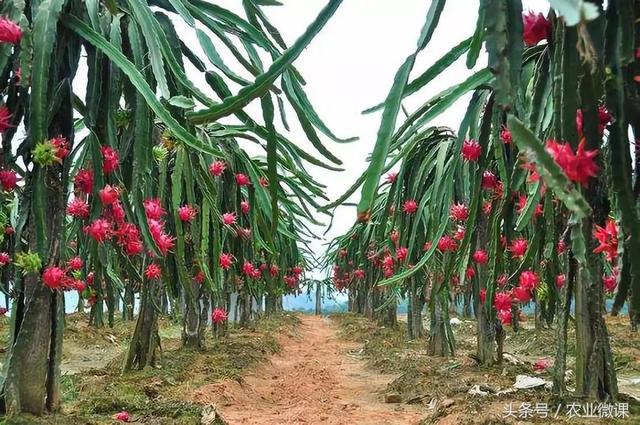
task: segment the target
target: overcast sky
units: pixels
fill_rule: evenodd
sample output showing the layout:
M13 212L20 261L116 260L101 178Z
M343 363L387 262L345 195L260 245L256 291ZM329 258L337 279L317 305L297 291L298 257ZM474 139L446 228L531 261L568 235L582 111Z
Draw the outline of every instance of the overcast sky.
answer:
M308 165L308 172L327 187L326 194L332 201L345 192L366 168L366 159L375 144L381 113L362 115L361 111L384 100L390 88L397 69L414 50L431 0L344 0L337 12L294 64L308 82L305 89L318 114L339 137L359 136L359 140L349 144L337 144L320 135L328 149L344 162L345 171L339 173ZM448 0L437 28L427 48L418 57L411 77L417 76L453 47L473 33L477 17L478 0ZM329 0L280 0L284 5L262 8L290 46L316 17ZM411 113L427 99L441 91L466 79L473 72L465 67L465 55L456 64L421 90L403 102L404 107ZM314 241L312 245L317 257L324 252L326 242L348 230L356 220L356 207L342 206L337 209L332 228L323 240ZM432 125L450 127L457 130L469 99L468 95L432 121ZM294 112L289 109L287 113L291 131L287 132L280 124L278 130L316 157L320 157L308 141L296 121ZM240 66L232 55L215 36L210 36L225 63L238 74L251 81L253 77ZM205 58L194 31L177 18L174 22L180 36L201 58ZM212 97L217 98L200 73L186 62L188 75L200 89ZM241 0L207 0L244 16ZM548 0L523 0L525 10L548 11ZM263 122L258 100L248 105L247 110L257 122ZM256 145L240 140L241 145L251 154L266 155L263 151L256 150ZM78 94L83 97L86 80L78 78L74 85ZM484 51L478 62L477 69L486 65ZM348 202L357 203L360 195L358 190ZM328 225L329 216L318 215ZM325 228L319 227L316 234L323 235ZM239 90L239 86L229 83L233 91ZM265 63L270 63L268 57L264 55ZM201 29L208 33L207 29L200 25Z
M306 91L318 113L339 137L358 136L360 140L350 144L337 144L326 140L326 147L344 161L345 171L338 173L311 166L308 171L318 180L327 185L326 193L330 199L337 199L366 169L366 158L373 148L381 114L361 115L361 111L384 100L399 66L413 50L430 4L430 0L345 0L335 15L295 63L307 81ZM446 52L474 32L479 0L448 0L437 30L428 46L417 59L412 76L418 75ZM328 0L281 0L284 6L263 8L289 46L298 38L326 4ZM422 90L404 102L404 106L411 112L424 101L445 88L463 81L472 72L464 67L464 56L461 61ZM348 230L356 220L356 208L343 206L337 209L332 228L325 239L311 244L319 257L324 251L326 242ZM467 96L431 123L457 129L468 101ZM193 30L175 20L180 37L186 40L190 47L204 58ZM318 156L299 127L292 126L290 133L278 128L292 140ZM86 87L86 63L83 63L74 84L74 91L83 99ZM237 72L247 79L253 78L242 71L229 53L212 37L224 60ZM208 0L231 10L244 16L240 0ZM549 6L547 0L523 0L525 10L547 11ZM215 97L199 72L194 69L187 73L199 88ZM258 101L249 104L249 110L257 121L262 122ZM479 67L484 66L486 59L483 55L478 62ZM359 199L359 191L349 201L356 203ZM294 114L290 111L289 123L293 124ZM317 228L318 234L322 235L324 228ZM249 152L253 146L247 145Z
M327 142L328 148L343 160L346 171L339 173L311 167L312 175L328 186L327 193L332 200L341 195L366 168L366 156L373 148L380 120L380 114L361 115L362 110L384 100L397 69L413 50L430 4L429 0L345 0L332 19L295 63L307 81L306 91L319 114L339 137L359 136L360 140L348 145ZM478 6L477 0L449 0L442 15L439 26L426 50L418 58L413 75L417 75L454 46L474 32ZM289 45L301 34L325 4L327 0L283 0L284 6L263 8ZM463 63L464 57L456 66L403 103L410 111L441 90L463 80L471 73ZM355 206L337 208L332 230L327 234L327 239L342 234L351 227L356 217ZM469 98L464 98L445 113L435 119L432 123L457 129ZM524 0L525 10L545 11L549 8L547 0ZM300 128L292 128L291 139L312 150ZM238 0L224 0L219 3L242 14ZM319 241L313 245L319 254L325 249ZM478 66L484 66L486 59L483 55L478 62ZM359 196L357 192L351 201L358 203Z

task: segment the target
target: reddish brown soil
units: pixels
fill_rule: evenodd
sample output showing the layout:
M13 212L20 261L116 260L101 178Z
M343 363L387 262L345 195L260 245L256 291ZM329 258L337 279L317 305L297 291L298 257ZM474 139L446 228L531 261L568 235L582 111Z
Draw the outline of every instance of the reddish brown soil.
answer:
M246 377L241 384L231 381L207 385L195 391L193 397L197 402L205 404L214 403L229 425L244 424L321 424L400 425L417 424L423 416L417 406L384 403L384 388L395 377L388 375L381 375L366 367L363 360L350 353L359 351L359 345L340 340L336 335L336 327L329 319L311 316L301 316L302 322L296 335L283 336L281 340L282 350L269 364L262 366Z

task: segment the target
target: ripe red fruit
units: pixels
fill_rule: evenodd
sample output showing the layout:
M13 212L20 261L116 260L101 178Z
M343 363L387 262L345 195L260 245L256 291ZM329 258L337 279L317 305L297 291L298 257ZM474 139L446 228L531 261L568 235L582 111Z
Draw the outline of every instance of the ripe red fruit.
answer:
M250 184L250 180L249 179L245 174L241 173L237 173L235 176L235 180L237 185L240 186L247 186Z
M5 192L9 192L13 191L17 186L18 180L18 176L16 172L12 170L8 170L0 170L0 184Z
M126 411L121 411L113 416L113 419L117 421L125 422L129 422L130 420L130 416L128 412Z
M573 167L568 175L571 180L586 186L589 178L597 176L599 168L594 160L598 153L598 149L589 151L585 150L586 140L582 139L578 146L573 162Z
M99 197L103 206L106 206L111 204L118 200L120 195L118 188L107 184L104 188L99 191Z
M232 254L226 253L221 253L219 257L219 264L222 269L227 270L232 266L234 262L234 258Z
M222 220L223 224L228 225L232 225L236 223L236 213L234 212L228 212L223 214L222 215Z
M502 310L498 312L497 316L499 320L500 320L502 324L507 326L512 324L512 314L510 310Z
M45 286L46 286L52 290L60 289L63 286L65 278L65 274L64 270L59 267L55 266L49 266L43 271L42 276L42 280Z
M154 241L161 252L163 256L166 256L169 251L173 248L175 242L175 238L163 232L156 237L154 237Z
M473 267L471 266L470 266L466 269L465 274L465 276L467 280L472 280L475 275L475 271Z
M198 283L199 284L203 283L205 279L205 274L203 271L199 271L193 278L194 282Z
M542 372L548 369L548 368L552 366L552 362L550 360L544 359L539 359L534 362L533 367L534 371L541 372Z
M403 212L410 215L416 213L418 208L418 205L416 201L412 199L408 199L410 200L405 201L402 208L403 208Z
M86 285L84 281L80 280L72 280L72 281L69 286L70 286L70 289L73 289L81 293L86 289Z
M269 272L272 277L276 277L278 276L280 271L278 266L274 264L272 264L269 268Z
M108 146L102 146L101 150L103 162L103 170L104 174L108 175L114 171L118 168L120 159L117 151L112 148Z
M121 224L124 222L126 215L125 211L120 201L114 201L110 206L110 212L113 219L116 223Z
M143 205L147 219L152 220L159 220L167 213L162 206L160 198L149 198L144 201Z
M287 287L288 287L291 289L292 289L296 288L298 281L298 280L295 276L285 275L283 279Z
M603 284L605 291L610 293L614 291L617 285L617 277L614 273L613 275L603 276Z
M121 223L118 229L114 233L118 245L123 248L126 254L130 256L141 254L144 249L139 229L133 223Z
M86 194L91 194L93 190L94 178L93 170L89 169L80 169L74 178L74 187L78 190Z
M401 247L396 250L396 257L397 261L401 262L405 260L407 258L408 254L408 249L405 247Z
M594 159L598 154L598 150L585 150L586 139L582 139L575 154L567 143L559 143L554 140L548 140L546 144L546 149L553 157L557 164L562 168L564 172L571 181L579 183L583 186L587 186L589 178L597 176L599 169Z
M140 254L144 251L144 247L141 240L130 240L132 241L127 241L123 246L126 255L131 256L139 255Z
M470 162L476 162L480 157L482 153L482 149L480 145L477 141L473 140L465 140L463 144L461 153L464 160Z
M609 218L604 228L595 224L594 237L599 241L599 246L594 249L593 253L604 253L607 260L612 262L617 258L618 252L618 230L615 221Z
M512 299L510 294L505 292L496 292L494 300L494 306L498 312L505 310L510 310L511 308Z
M397 245L399 241L400 235L398 231L397 230L393 230L390 235L390 239L394 245Z
M504 144L511 144L512 142L512 136L509 130L509 129L504 126L503 126L500 133L500 137Z
M527 250L528 246L528 242L526 239L522 238L518 238L513 241L509 250L512 254L513 259L514 258L522 258L525 254Z
M81 270L84 264L83 260L79 257L76 256L68 260L67 265L68 268L74 271Z
M386 255L383 260L382 263L382 267L385 268L393 268L394 264L394 259L390 255Z
M363 279L365 276L365 271L361 269L356 269L354 272L354 278L358 279L359 280Z
M249 214L250 210L250 205L248 201L241 201L240 205L242 213L246 215L247 214Z
M394 272L394 271L393 267L388 267L390 268L384 267L383 270L383 275L385 278L389 278L393 276Z
M453 236L454 239L461 241L464 239L466 232L464 227L460 226L458 226Z
M523 14L523 40L526 46L536 46L540 41L548 39L551 37L551 22L541 13L528 12L530 13Z
M69 148L69 144L68 140L64 137L60 135L51 139L50 142L56 150L55 156L61 161L65 159L69 154L70 150Z
M0 42L13 44L16 45L20 43L22 36L22 31L20 26L15 22L5 17L0 17Z
M479 250L475 251L472 257L475 262L479 264L486 264L488 261L489 257L488 253L484 250Z
M249 277L253 277L255 274L256 269L255 268L253 264L251 262L245 261L242 267L242 269L243 273Z
M151 263L146 267L145 272L145 276L150 280L159 280L161 277L161 271L160 267L156 264L155 263Z
M217 160L219 161L215 161L209 165L209 172L210 172L212 176L217 177L221 176L225 170L226 166L225 162L221 161Z
M447 235L444 235L439 241L437 246L438 250L444 253L445 252L452 252L456 250L457 248L457 244L453 238Z
M181 207L180 207L178 211L178 214L181 221L186 222L190 222L195 218L197 214L197 210L193 207L190 205L185 205Z
M11 262L11 258L9 254L6 252L0 252L0 266L4 266L10 263Z
M566 280L566 276L563 274L558 274L555 279L555 284L557 288L562 288L565 284Z
M496 188L498 183L498 179L496 175L491 171L487 170L483 171L482 182L481 184L483 189L488 190L492 190Z
M519 283L521 287L531 291L535 290L539 283L540 283L540 279L538 275L534 272L530 270L522 272L519 278Z
M563 239L557 242L556 251L558 255L559 255L563 254L566 250L566 244Z
M462 222L467 220L469 216L469 210L466 204L459 203L457 204L453 204L450 208L450 215L451 219L458 222Z
M164 232L163 225L159 220L152 219L148 219L147 222L151 233L154 240L159 238L163 233Z
M508 281L509 278L507 274L502 274L497 278L496 282L499 287L503 287L507 285Z
M211 318L212 322L216 324L218 324L222 323L226 321L228 317L227 312L222 308L215 308L212 313Z
M528 303L531 299L531 291L528 289L521 286L519 286L512 289L512 294L519 302L524 304Z
M256 280L260 278L262 275L262 273L259 268L254 268L254 270L252 274L249 277Z
M111 225L106 219L98 218L83 228L84 233L101 244L103 243L111 237Z
M542 216L544 212L543 209L543 207L541 203L538 203L535 207L533 214L533 218L536 218Z

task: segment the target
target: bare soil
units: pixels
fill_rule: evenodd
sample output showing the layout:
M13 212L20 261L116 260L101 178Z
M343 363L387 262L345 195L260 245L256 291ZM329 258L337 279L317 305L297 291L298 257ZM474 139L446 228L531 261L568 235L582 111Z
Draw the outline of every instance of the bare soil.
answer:
M503 364L490 367L480 367L474 359L476 348L476 321L462 319L453 329L456 343L455 357L447 358L427 355L427 336L409 342L406 331L406 323L401 322L397 328L378 327L375 322L353 314L334 315L343 338L362 343L365 356L372 368L399 376L388 386L387 391L400 394L403 403L419 405L424 415L421 424L453 425L540 424L640 424L640 404L634 398L640 388L640 337L631 331L627 318L606 317L619 379L620 397L616 402L629 403L630 416L626 418L605 419L567 416L568 405L572 403L586 405L585 401L568 397L561 400L554 397L551 390L542 386L529 389L514 389L517 375L524 375L550 382L552 378L552 367L542 371L535 371L534 362L541 359L553 362L558 332L553 328L535 329L533 320L528 320L517 333L508 328L505 344L505 360ZM523 404L534 406L538 403L548 406L550 411L548 417L542 418L541 410L526 419L520 417ZM568 367L572 368L575 363L573 342L575 335L569 332ZM567 375L567 387L575 386L573 373ZM516 417L506 415L510 405ZM425 322L425 331L430 326ZM560 409L556 417L558 405Z
M256 364L265 362L280 349L277 338L292 331L300 323L296 314L283 313L258 320L245 328L230 326L228 334L216 340L207 335L206 348L202 350L190 350L181 348L181 325L168 319L162 319L159 324L163 356L161 363L156 367L122 374L123 359L135 322L116 319L113 328L96 328L88 325L88 316L83 314L67 315L63 350L61 391L63 400L62 411L54 415L38 418L27 415L8 421L0 417L0 423L10 425L99 425L116 424L112 416L121 411L129 411L132 423L150 425L222 425L212 406L194 402L189 397L197 388L224 380L241 380L243 375ZM8 339L8 319L0 317L0 342L5 346ZM0 350L0 364L6 353Z
M324 318L286 313L259 320L246 329L230 327L229 334L220 339L207 338L207 348L199 351L181 349L180 325L165 319L159 323L164 355L160 366L122 375L123 356L135 323L116 320L114 328L89 327L87 315L72 315L67 318L62 369L63 410L58 415L42 418L25 417L13 424L105 425L114 423L112 416L123 409L130 412L133 423L154 425L321 424L437 424L444 425L547 424L640 424L640 405L634 399L640 398L640 337L631 330L626 318L606 317L618 374L621 400L630 404L631 418L624 420L570 419L566 417L524 420L504 418L505 405L512 403L516 410L521 403L547 403L552 406L577 400L555 400L550 390L542 387L517 391L512 388L517 375L527 375L551 381L551 370L536 372L532 364L539 359L553 360L557 335L555 328L535 329L532 319L526 322L518 333L508 330L504 348L511 360L494 367L479 367L474 359L476 326L473 320L463 320L454 327L457 354L452 359L428 356L426 337L408 341L404 322L393 328L385 328L361 316L345 314ZM8 318L0 318L0 341L5 345L8 334ZM568 367L574 366L574 348L571 342L568 348ZM574 386L573 377L568 375L567 386Z
M367 367L359 354L361 344L344 340L337 336L337 326L330 319L313 316L301 316L301 324L294 335L284 335L279 340L281 351L267 364L263 364L248 375L240 382L228 380L198 388L193 394L194 401L204 404L216 403L222 416L230 425L243 424L318 424L406 425L419 423L423 416L420 406L385 403L384 397L388 385L397 376L377 372Z

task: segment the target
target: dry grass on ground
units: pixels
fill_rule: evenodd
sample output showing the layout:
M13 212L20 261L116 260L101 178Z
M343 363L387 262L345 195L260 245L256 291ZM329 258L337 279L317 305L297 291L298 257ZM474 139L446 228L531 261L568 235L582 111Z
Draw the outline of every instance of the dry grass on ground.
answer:
M240 381L246 369L266 359L280 349L276 336L283 332L292 332L300 321L294 314L282 314L258 321L246 329L232 328L226 337L216 340L207 335L207 348L201 351L181 349L180 326L167 320L161 321L160 326L163 354L162 365L157 368L148 368L142 371L122 374L123 357L135 322L116 321L114 328L96 329L87 325L87 315L68 315L64 344L62 389L64 400L62 414L39 419L27 417L10 422L14 424L53 424L70 425L93 424L113 424L112 415L123 410L130 412L132 422L142 424L200 424L205 406L193 402L188 396L195 388L226 378ZM8 331L6 318L0 320L0 335L5 339Z
M516 391L512 389L517 375L526 375L538 377L551 381L551 369L537 374L533 369L533 362L538 359L554 359L556 334L554 329L535 330L532 323L526 323L523 329L516 334L509 328L504 350L522 363L514 364L505 361L502 366L487 368L479 367L472 357L475 351L475 322L465 320L454 328L457 352L454 358L440 358L428 356L426 352L426 338L414 341L408 341L404 322L397 328L384 328L365 318L351 314L331 316L340 324L341 334L344 338L363 343L363 355L372 367L384 372L397 374L397 378L388 386L388 393L399 394L404 403L414 403L426 406L424 424L487 424L535 423L634 424L640 423L640 405L628 396L621 396L621 401L630 402L632 420L569 419L560 414L558 419L507 420L503 418L505 406L512 402L516 413L522 403L547 403L555 408L561 400L554 400L551 391L542 388ZM619 377L640 377L640 337L632 333L626 318L607 318ZM569 367L573 365L573 347L569 347ZM486 395L472 395L475 388ZM564 400L563 406L574 400ZM574 385L570 378L568 385Z

